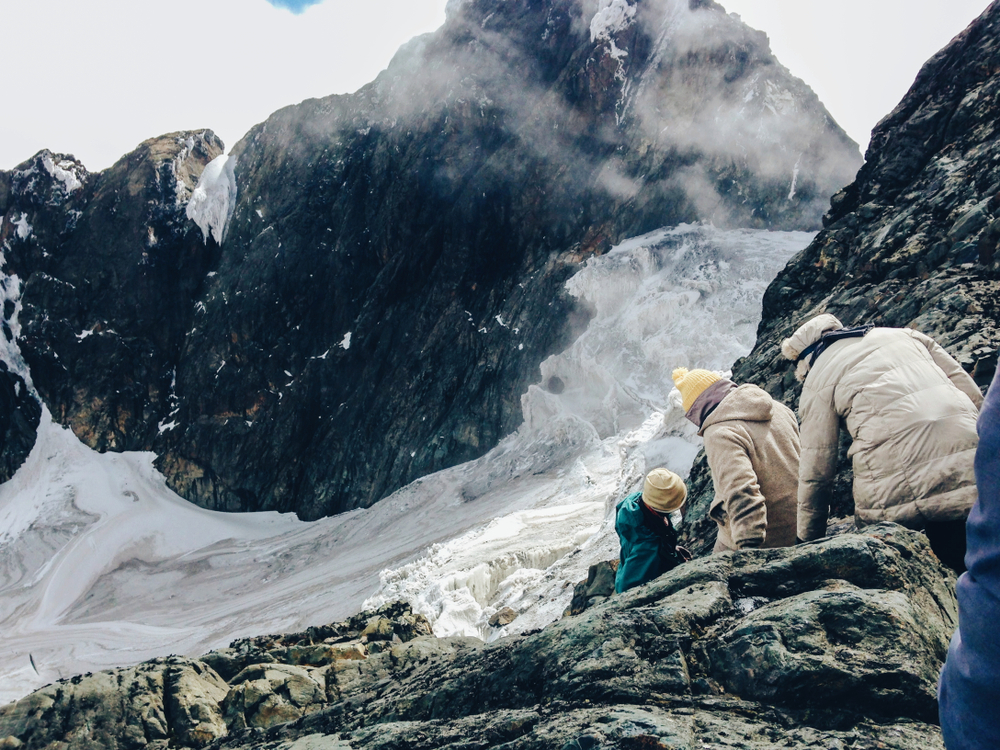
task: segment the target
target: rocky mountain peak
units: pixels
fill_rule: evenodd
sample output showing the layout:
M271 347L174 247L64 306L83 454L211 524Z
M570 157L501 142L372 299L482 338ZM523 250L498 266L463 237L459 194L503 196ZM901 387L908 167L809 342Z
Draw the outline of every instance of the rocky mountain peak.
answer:
M9 303L5 308L5 326L19 333L14 360L22 359L39 396L59 420L71 426L83 441L100 450L147 447L157 425L149 417L166 409L172 363L193 310L176 302L202 285L211 255L185 215L185 207L204 166L223 151L223 145L211 130L170 134L148 140L105 172L90 174L74 158L43 151L10 173L0 173L0 215L0 239L6 263L4 285ZM14 443L25 453L34 439L27 434ZM16 467L24 455L9 457L9 465Z
M89 176L86 168L71 155L55 154L46 149L39 152L31 159L12 172L10 180L9 191L19 196L26 205L46 206L61 206L75 192L83 188Z
M371 504L419 476L480 456L521 423L520 400L545 357L567 346L586 316L563 286L585 260L623 238L682 221L769 228L817 228L829 196L855 173L860 155L812 93L773 58L763 35L748 29L714 3L557 0L467 1L451 5L445 26L404 46L380 77L354 94L311 100L283 109L250 131L226 158L212 131L172 134L143 144L104 173L86 176L64 205L28 206L24 193L9 190L4 203L7 273L22 280L19 344L38 390L53 415L98 450L152 449L172 488L196 503L216 509L294 511L309 519ZM21 211L33 228L30 239L16 237Z

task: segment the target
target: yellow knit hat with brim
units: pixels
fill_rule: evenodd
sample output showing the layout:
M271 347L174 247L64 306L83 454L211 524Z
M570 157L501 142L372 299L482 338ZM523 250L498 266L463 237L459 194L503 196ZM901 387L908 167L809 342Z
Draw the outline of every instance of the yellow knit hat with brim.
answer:
M721 379L717 373L701 369L689 370L685 368L676 368L672 374L672 378L682 397L684 410L688 411L701 393L711 385Z
M649 508L661 513L669 513L680 508L684 504L687 492L685 483L678 475L664 468L653 469L646 477L642 494L642 499Z

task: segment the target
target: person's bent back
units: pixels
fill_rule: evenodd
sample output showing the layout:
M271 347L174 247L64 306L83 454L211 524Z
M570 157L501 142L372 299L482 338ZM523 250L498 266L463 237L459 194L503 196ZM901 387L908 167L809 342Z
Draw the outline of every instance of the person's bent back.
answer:
M719 528L714 552L790 546L795 542L796 503L799 456L798 426L793 412L754 384L739 385L708 370L676 368L672 375L688 419L699 428L713 480L714 496L708 512Z
M938 556L953 567L960 567L964 546L964 522L976 498L973 459L977 442L975 424L982 396L974 381L951 356L926 335L911 329L881 328L844 329L834 315L820 315L805 324L781 345L784 356L797 361L796 376L804 382L799 409L801 450L798 496L798 537L804 541L824 537L839 449L839 425L844 425L852 437L853 490L856 519L859 526L885 520L926 531Z

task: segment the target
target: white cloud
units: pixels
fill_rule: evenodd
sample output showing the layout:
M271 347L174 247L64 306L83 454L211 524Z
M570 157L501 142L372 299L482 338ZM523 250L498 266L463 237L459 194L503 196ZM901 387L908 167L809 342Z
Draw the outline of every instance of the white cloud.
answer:
M29 3L8 3L3 10L0 66L13 73L5 78L5 115L0 121L0 169L11 169L43 148L76 155L91 172L106 168L145 139L178 130L212 128L230 148L252 126L280 108L307 98L354 91L383 70L400 44L443 23L448 2L457 9L460 0L325 0L296 15L261 0L178 0L171 4L113 0L35 0ZM766 30L778 59L813 88L833 115L854 139L865 145L870 128L893 108L908 88L921 65L984 9L987 0L877 0L721 0L727 10L738 12L749 25ZM584 3L592 9L617 3Z
M719 0L728 11L738 13L745 23L768 34L774 54L790 71L810 85L833 116L864 151L872 129L904 96L922 65L974 20L988 5L987 0L875 0Z
M353 91L374 78L388 63L397 48L413 36L436 29L444 20L445 0L368 0L364 3L328 0L297 15L259 0L176 0L172 4L109 0L80 3L75 0L40 0L5 5L3 17L4 44L0 46L0 65L15 73L5 78L6 108L0 123L0 169L11 169L43 148L76 155L91 172L106 168L145 139L173 131L212 128L230 148L253 126L279 108L309 98Z

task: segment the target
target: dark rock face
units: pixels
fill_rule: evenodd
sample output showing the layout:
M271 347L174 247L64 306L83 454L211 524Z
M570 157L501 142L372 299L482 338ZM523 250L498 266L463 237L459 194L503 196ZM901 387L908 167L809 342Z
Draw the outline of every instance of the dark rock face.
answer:
M780 342L805 321L822 311L834 314L847 326L863 324L916 328L930 335L955 356L985 389L996 368L1000 326L1000 266L996 248L1000 233L1000 134L995 103L1000 92L1000 5L993 3L967 30L925 64L903 101L875 128L866 160L855 181L835 195L818 237L781 272L765 293L762 320L753 352L734 366L734 380L757 383L795 409L800 392L791 364L780 356ZM847 441L842 446L834 514L852 514L850 461L846 457ZM712 484L702 453L692 473L691 505L707 508ZM715 524L701 522L691 530L692 546L703 549L711 544Z
M305 633L240 641L196 660L169 657L122 670L60 681L0 710L0 735L16 748L198 747L212 741L215 748L398 747L624 748L661 747L942 748L935 697L936 680L957 617L953 576L938 564L922 535L885 523L862 535L845 535L793 548L718 555L686 563L660 578L531 634L507 638L486 646L473 639L430 638L426 622L399 604Z
M85 187L55 204L8 177L0 196L11 271L25 280L22 349L51 412L98 449L152 448L171 486L191 501L217 509L295 511L307 519L371 504L416 477L482 455L521 421L519 400L544 357L566 346L581 321L562 285L583 260L621 238L681 221L712 220L716 225L817 229L829 195L849 180L859 164L857 151L808 88L776 63L762 34L749 30L713 3L645 2L623 6L618 20L579 0L458 2L442 30L409 43L376 81L352 95L313 100L282 110L251 131L233 150L236 199L223 243L198 244L198 231L177 209L168 164L192 163L191 176L221 147L205 136L186 159L161 159L141 149L102 175L84 175ZM40 228L26 241L10 234L22 211Z
M36 398L32 396L23 378L10 370L6 363L0 361L0 482L9 480L24 461L33 446L41 414L41 408Z
M214 263L213 250L205 247L198 231L185 216L184 208L204 166L223 150L221 142L209 130L198 133L177 133L148 141L106 171L93 176L71 157L43 151L8 175L10 190L0 193L0 214L5 216L0 232L6 263L4 283L11 288L4 311L4 329L19 325L18 343L38 392L57 420L70 426L85 443L100 450L148 449L157 434L157 423L169 412L171 380L206 272Z

